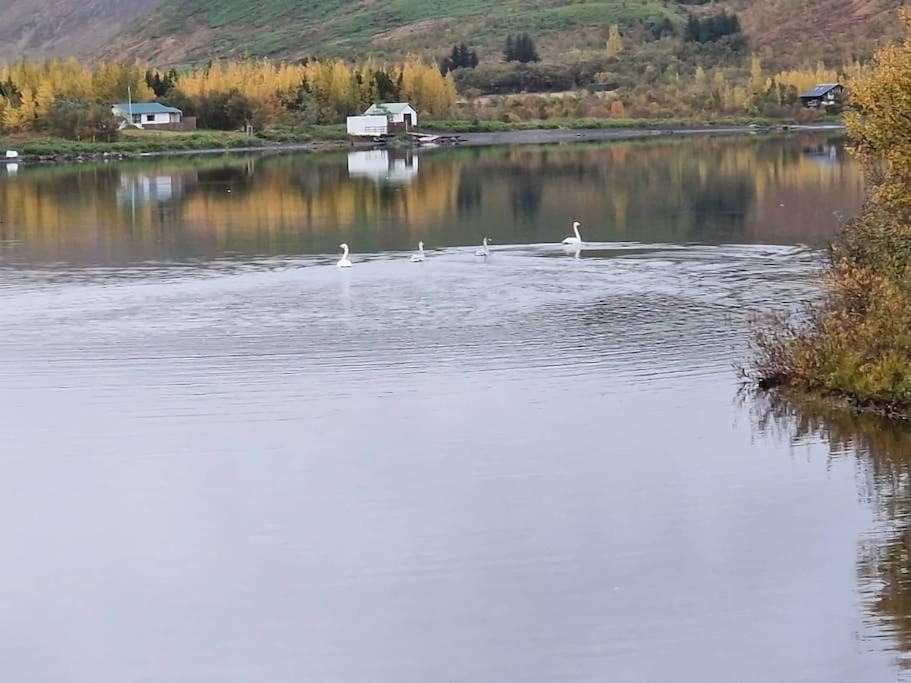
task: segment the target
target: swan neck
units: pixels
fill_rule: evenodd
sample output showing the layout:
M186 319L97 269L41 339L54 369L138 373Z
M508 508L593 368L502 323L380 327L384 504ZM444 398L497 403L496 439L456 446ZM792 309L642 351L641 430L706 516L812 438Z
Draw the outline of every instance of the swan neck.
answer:
M575 235L577 239L577 240L581 241L581 236L577 225L574 224L573 227Z
M348 257L349 253L349 248L346 244L343 248L343 257L341 258L345 259Z

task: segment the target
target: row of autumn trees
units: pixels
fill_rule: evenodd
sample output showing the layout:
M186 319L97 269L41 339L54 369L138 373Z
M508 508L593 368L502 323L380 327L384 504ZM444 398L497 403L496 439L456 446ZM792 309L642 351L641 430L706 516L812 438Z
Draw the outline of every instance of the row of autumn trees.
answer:
M159 101L181 108L187 116L197 116L200 128L235 129L250 125L258 129L277 124L336 123L378 101L408 100L429 117L449 115L456 102L456 90L451 76L441 74L438 65L412 57L394 66L372 61L355 64L334 60L279 64L266 60L218 61L201 68L183 73L159 71L136 64L101 63L93 68L76 60L51 60L41 64L24 61L0 68L0 132L46 131L77 138L110 136L110 105L131 98L135 102ZM72 120L77 112L85 121Z

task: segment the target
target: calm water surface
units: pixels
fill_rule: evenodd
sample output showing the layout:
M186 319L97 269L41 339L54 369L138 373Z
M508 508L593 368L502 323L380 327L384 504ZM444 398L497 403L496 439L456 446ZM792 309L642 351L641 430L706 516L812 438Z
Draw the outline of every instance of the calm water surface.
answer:
M745 352L747 317L770 307L795 307L814 296L821 246L861 202L862 179L836 139L708 139L531 148L186 159L95 166L0 169L0 582L0 670L9 682L240 681L899 681L911 648L911 434L899 425L776 399L739 399L733 363ZM586 250L567 254L557 244L580 219ZM355 266L348 272L332 267L339 241L351 243ZM418 238L428 247L425 264L406 262ZM485 234L495 241L490 259L472 255Z

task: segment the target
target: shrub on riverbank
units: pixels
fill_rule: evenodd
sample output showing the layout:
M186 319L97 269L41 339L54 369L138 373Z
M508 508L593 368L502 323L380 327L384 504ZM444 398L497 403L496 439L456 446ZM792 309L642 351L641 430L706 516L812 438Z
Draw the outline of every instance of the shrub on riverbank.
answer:
M854 152L864 164L872 192L863 213L846 227L831 248L821 303L812 309L804 325L778 319L761 326L756 336L755 376L762 385L784 384L846 396L860 404L872 404L911 414L911 103L906 96L911 90L911 37L903 45L884 48L877 54L869 72L852 83L854 112L845 117ZM911 33L911 14L902 15Z

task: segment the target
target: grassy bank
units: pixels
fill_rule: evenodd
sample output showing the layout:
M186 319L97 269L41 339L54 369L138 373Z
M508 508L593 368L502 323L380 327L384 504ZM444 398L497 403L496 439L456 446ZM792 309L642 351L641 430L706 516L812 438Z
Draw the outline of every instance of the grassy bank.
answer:
M878 54L869 73L851 85L856 110L845 117L855 155L864 163L871 194L862 214L846 226L830 249L821 302L807 311L799 321L775 316L762 322L756 331L753 377L762 387L787 386L841 397L856 405L878 409L891 414L911 417L911 103L906 96L911 77L911 38L903 46L885 48ZM911 32L911 19L905 19Z
M11 136L0 139L0 149L14 149L26 156L60 156L98 155L106 153L136 154L218 149L234 149L282 144L301 144L331 141L341 141L346 139L344 126L330 125L301 128L271 128L252 136L232 131L205 131L183 132L136 130L122 131L118 140L110 142L77 141L45 136L33 135Z
M14 149L27 156L62 156L99 155L106 153L131 154L176 152L219 149L225 150L276 145L342 143L348 140L345 124L297 126L274 126L250 136L240 132L205 130L186 132L135 130L122 131L118 140L110 142L77 141L33 134L0 138L0 149ZM704 127L755 126L766 127L794 124L793 119L773 119L757 117L728 117L708 121L693 118L649 119L562 119L535 120L512 123L482 120L443 120L422 122L420 129L443 134L476 133L566 129L587 130L612 129L658 129Z

